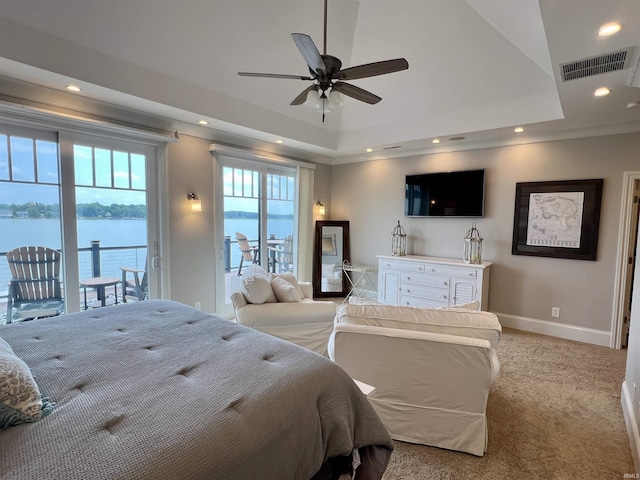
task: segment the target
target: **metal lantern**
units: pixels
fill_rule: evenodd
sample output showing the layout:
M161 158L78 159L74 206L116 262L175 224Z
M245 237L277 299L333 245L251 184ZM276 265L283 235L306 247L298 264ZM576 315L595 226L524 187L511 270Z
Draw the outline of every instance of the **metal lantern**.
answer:
M392 256L406 256L406 250L407 236L399 221L397 225L394 229L392 233Z
M476 227L476 223L474 222L464 238L464 254L463 259L465 263L478 264L482 263L482 243L483 239Z

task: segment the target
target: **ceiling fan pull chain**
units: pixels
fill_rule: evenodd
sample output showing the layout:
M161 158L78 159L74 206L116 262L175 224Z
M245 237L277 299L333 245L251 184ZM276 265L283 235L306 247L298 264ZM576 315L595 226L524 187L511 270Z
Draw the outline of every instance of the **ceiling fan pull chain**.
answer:
M327 55L327 10L328 0L324 0L324 34L323 51L323 55Z

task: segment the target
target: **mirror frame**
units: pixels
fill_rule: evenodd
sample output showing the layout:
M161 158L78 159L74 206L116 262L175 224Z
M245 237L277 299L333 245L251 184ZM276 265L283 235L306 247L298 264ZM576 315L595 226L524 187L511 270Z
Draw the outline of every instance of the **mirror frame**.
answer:
M342 227L342 240L343 250L342 261L346 260L350 262L349 221L328 220L326 221L316 221L315 228L315 237L313 253L313 292L314 298L345 297L349 292L348 283L343 271L342 278L342 291L324 292L321 291L322 266L322 235L323 227Z

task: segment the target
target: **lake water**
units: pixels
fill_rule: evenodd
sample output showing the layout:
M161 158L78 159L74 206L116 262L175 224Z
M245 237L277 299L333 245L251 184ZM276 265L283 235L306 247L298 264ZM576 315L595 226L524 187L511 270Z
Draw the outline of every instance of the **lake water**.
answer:
M78 245L80 249L90 247L93 240L99 240L101 248L146 245L146 220L83 220L78 222ZM57 249L61 248L60 223L58 219L0 219L0 252L6 253L16 247L28 245L40 245ZM121 276L120 266L144 269L146 260L146 248L106 251L101 251L101 276ZM225 233L231 237L230 255L232 268L237 268L240 262L241 253L237 247L235 232L242 232L251 240L258 239L258 221L249 219L225 219ZM280 239L292 233L293 222L289 220L269 220L268 234ZM79 252L80 278L87 278L92 276L91 252ZM6 295L6 286L10 278L8 265L3 255L0 259L0 295Z

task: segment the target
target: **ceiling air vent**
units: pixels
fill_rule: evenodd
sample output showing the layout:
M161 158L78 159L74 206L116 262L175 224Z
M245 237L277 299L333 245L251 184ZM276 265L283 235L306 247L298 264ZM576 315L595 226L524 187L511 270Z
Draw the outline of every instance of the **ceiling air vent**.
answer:
M562 71L562 80L566 81L621 70L630 67L633 54L634 47L629 47L621 50L601 55L559 65Z
M383 150L387 150L401 148L401 146L399 145L396 146L384 147L383 146Z

